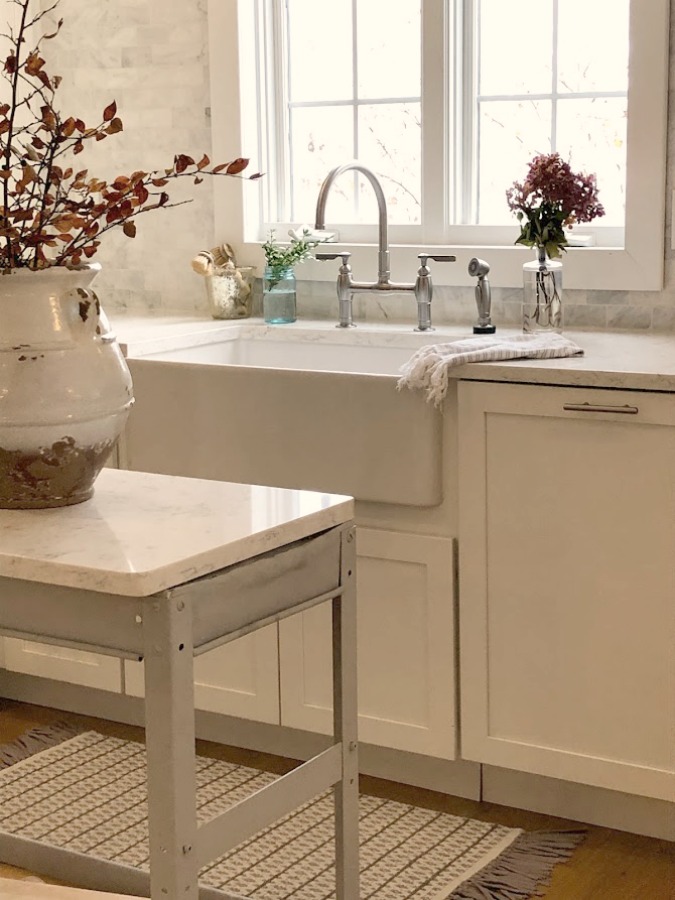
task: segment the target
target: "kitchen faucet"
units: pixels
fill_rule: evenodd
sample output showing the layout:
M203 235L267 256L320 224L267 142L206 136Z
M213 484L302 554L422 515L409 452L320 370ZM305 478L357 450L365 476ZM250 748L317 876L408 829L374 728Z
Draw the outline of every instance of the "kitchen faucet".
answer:
M356 160L336 167L329 172L321 186L316 206L315 229L321 231L325 230L325 208L330 191L336 179L345 172L356 171L365 176L373 188L378 203L378 277L376 282L359 282L353 281L349 251L315 253L318 260L341 260L337 281L337 290L339 310L339 327L346 328L354 326L352 311L353 294L359 292L413 292L417 301L418 315L418 325L416 330L425 331L432 330L431 317L431 304L433 289L430 270L427 264L428 259L446 262L456 261L456 257L452 255L434 255L426 252L418 254L420 263L415 283L398 283L390 281L390 256L388 242L388 215L386 201L380 182L371 170Z

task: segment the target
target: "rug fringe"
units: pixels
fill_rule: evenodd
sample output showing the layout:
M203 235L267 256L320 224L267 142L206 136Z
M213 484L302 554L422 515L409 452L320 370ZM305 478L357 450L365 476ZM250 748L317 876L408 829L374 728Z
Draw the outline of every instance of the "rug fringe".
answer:
M554 867L559 863L568 860L585 837L586 832L582 830L563 832L522 832L499 857L465 882L450 895L448 900L527 900L532 897L543 896L543 889L549 885Z
M41 751L57 745L79 734L81 730L67 722L61 721L48 726L39 726L25 733L15 740L0 746L0 770L11 766L32 756Z

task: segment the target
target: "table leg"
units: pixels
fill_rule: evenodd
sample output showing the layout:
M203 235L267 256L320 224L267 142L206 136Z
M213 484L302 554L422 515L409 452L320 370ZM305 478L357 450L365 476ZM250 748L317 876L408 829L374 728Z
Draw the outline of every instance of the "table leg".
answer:
M336 866L336 900L354 900L359 897L359 846L358 823L359 812L358 785L357 666L356 653L356 563L355 528L343 530L341 552L341 573L342 595L333 600L333 669L334 729L335 741L342 741L342 780L335 787Z
M143 617L147 765L151 900L197 900L198 894L196 853L195 848L197 835L192 617L191 606L183 600L174 600L170 592L147 599Z

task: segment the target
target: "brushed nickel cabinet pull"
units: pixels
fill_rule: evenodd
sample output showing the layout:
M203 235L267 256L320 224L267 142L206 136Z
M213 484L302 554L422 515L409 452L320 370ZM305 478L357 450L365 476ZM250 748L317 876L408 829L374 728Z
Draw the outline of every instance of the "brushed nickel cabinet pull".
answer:
M635 415L639 413L639 408L626 404L622 406L602 405L591 404L587 402L579 404L569 403L563 405L563 409L567 411L603 413L611 413Z

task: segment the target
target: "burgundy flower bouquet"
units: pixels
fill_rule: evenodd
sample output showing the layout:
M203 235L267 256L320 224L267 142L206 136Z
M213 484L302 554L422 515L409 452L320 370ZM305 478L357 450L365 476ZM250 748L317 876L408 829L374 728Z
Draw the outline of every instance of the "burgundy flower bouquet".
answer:
M566 248L568 242L564 229L579 223L586 223L605 214L605 210L598 201L596 175L575 174L568 163L564 162L558 153L535 156L531 162L524 183L515 182L506 192L508 206L521 224L521 232L515 243L545 251L550 259L559 258Z

